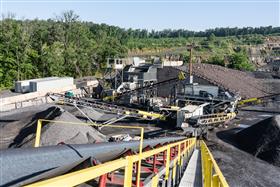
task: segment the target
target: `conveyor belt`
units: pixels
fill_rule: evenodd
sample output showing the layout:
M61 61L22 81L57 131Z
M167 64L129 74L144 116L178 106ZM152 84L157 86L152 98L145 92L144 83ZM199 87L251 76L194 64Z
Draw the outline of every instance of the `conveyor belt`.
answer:
M131 90L127 90L121 93L119 93L115 96L110 96L103 98L106 100L110 99L115 100L119 99L124 96L127 95L133 94L133 93L146 90L150 90L166 84L170 84L171 82L175 82L179 81L179 78L174 78L160 82L149 85L148 85L141 87Z
M194 125L211 125L225 122L234 118L235 118L236 114L235 112L230 112L232 113L226 113L210 114L199 116L195 116L189 119L189 122Z
M115 159L123 154L128 151L137 152L139 149L139 141L131 141L129 142L116 142L92 144L70 145L64 145L50 146L34 148L23 148L0 150L1 159L2 163L6 163L1 166L1 170L5 172L0 172L0 186L21 186L24 182L29 181L33 178L38 177L48 172L58 168L71 165L75 162L79 162L87 158L95 159L101 162L104 162ZM164 138L160 138L154 139L144 140L143 144L143 148L148 147L152 148L158 145L163 145L167 143L179 141L185 139L182 137L168 137Z
M280 93L275 94L270 95L266 96L260 97L251 98L239 101L238 104L239 107L243 107L247 106L254 105L266 102L266 101L274 98L280 96Z
M97 101L93 99L89 98L68 97L63 96L65 95L52 93L48 95L54 100L55 100L80 106L90 107L94 108L108 112L114 113L120 115L129 115L127 116L138 118L152 120L156 119L160 119L164 120L165 116L162 114L151 112L144 111L130 108L116 105L108 103Z

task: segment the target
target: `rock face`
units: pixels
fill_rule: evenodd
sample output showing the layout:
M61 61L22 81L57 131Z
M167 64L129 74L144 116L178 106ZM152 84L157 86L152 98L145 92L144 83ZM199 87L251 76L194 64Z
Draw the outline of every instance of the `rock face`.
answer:
M235 140L239 147L247 152L248 152L259 158L260 158L272 164L280 167L280 115L278 115L264 120L259 123L245 129L239 132L235 135Z

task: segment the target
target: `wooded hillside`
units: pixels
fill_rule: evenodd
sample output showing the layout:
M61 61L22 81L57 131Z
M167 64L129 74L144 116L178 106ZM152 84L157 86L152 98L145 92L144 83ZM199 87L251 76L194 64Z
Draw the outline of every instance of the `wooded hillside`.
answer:
M108 57L124 57L134 51L157 50L159 49L177 47L183 47L190 43L194 43L198 44L197 51L204 53L213 52L214 55L210 56L205 62L223 65L224 54L228 55L232 63L231 68L252 70L252 67L248 63L247 51L241 46L246 45L254 45L263 43L264 35L278 35L280 32L280 27L240 28L219 28L207 30L203 32L196 32L185 30L173 30L153 31L149 32L144 29L125 29L104 24L97 24L90 22L84 22L72 11L68 11L63 13L58 17L46 20L16 20L13 15L8 15L2 19L0 30L0 60L1 64L0 69L0 88L10 88L15 80L19 80L50 76L69 76L78 77L92 75L102 72L102 68ZM179 53L187 58L187 52L183 50Z

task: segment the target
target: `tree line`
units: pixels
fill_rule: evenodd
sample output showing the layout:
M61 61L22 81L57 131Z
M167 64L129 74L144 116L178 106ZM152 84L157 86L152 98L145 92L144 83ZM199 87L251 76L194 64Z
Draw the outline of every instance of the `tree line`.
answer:
M207 37L206 40L210 40L212 36L225 36L253 34L263 34L263 35L280 33L280 27L240 28L220 28L207 30L203 32L195 32L181 29L177 30L149 31L142 29L124 29L120 27L81 21L78 16L72 11L68 11L53 19L43 20L18 20L12 15L8 15L2 18L0 30L0 88L8 88L12 86L14 81L41 77L54 76L68 76L79 77L97 74L101 72L106 62L109 57L125 57L130 49L140 49L151 46L162 47L183 46L188 42L187 37Z
M12 86L14 81L40 77L55 76L68 76L79 77L89 75L93 75L99 71L106 61L107 57L122 56L126 54L127 50L125 44L125 39L122 35L120 28L83 22L79 20L79 17L72 11L67 11L60 16L54 19L42 20L16 20L10 15L2 19L0 30L0 60L1 64L0 69L0 88L7 88Z

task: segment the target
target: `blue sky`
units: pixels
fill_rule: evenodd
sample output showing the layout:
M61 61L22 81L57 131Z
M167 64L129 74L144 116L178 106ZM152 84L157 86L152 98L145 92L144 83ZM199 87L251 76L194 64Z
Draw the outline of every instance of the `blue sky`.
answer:
M96 23L105 23L126 28L137 28L161 30L164 29L173 29L204 30L210 28L221 27L266 26L270 25L275 26L280 26L280 0L203 0L150 0L103 0L86 0L76 1L54 0L2 0L1 14L9 12L15 13L17 18L25 18L32 19L36 18L43 19L52 18L64 11L69 10L73 10L79 15L81 20L92 21Z

